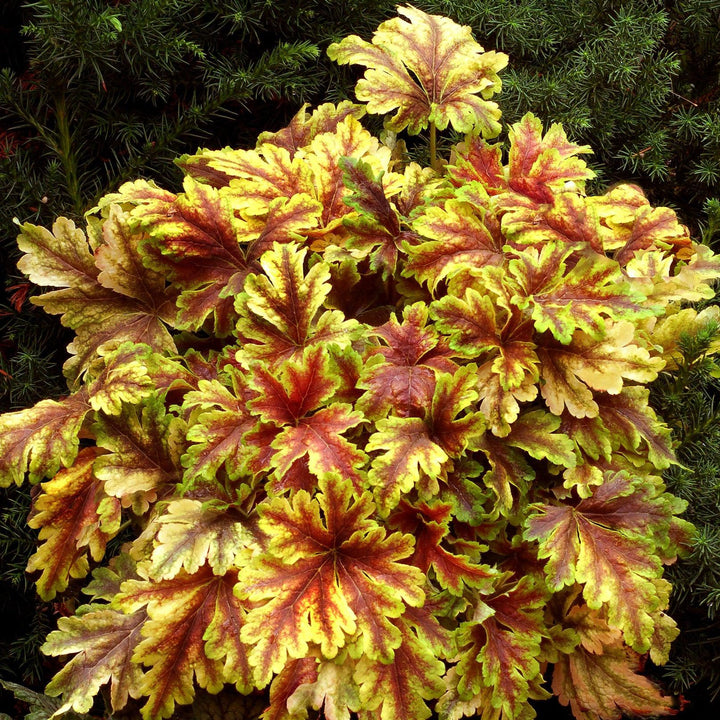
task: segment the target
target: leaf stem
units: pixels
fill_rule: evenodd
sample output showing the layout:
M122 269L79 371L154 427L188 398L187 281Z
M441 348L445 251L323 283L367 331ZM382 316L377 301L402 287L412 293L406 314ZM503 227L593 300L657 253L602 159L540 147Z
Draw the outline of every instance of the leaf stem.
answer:
M430 122L429 127L430 130L429 143L430 160L431 166L437 173L440 169L437 155L437 132L435 122Z

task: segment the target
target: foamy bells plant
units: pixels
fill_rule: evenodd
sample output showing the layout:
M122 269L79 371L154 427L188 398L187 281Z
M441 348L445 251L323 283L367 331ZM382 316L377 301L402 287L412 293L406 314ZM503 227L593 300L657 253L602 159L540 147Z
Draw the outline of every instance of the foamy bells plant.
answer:
M676 356L680 332L717 318L714 308L699 313L683 304L710 297L720 260L692 239L670 209L652 207L637 186L621 185L598 197L582 191L591 172L563 131L528 114L500 140L500 110L492 100L506 56L482 50L465 27L405 6L367 42L352 36L328 49L336 60L368 67L357 89L362 105L346 102L300 111L286 129L260 135L255 149L203 151L180 159L185 188L177 194L142 180L126 184L88 214L85 229L59 217L51 231L27 224L20 230L21 268L36 285L57 288L33 299L75 332L65 368L70 394L0 418L0 467L4 484L41 481L28 524L39 530L39 547L29 564L42 599L89 598L49 634L43 652L64 659L46 693L61 697L61 711L88 712L101 690L112 713L140 708L145 720L166 718L202 690L268 695L264 720L300 720L313 708L329 719L419 720L477 715L486 720L532 719L531 701L555 695L581 720L671 714L678 703L639 671L646 657L663 664L678 629L665 613L671 587L661 574L691 537L681 501L666 492L659 473L675 461L670 433L648 405L648 385ZM364 112L391 113L386 124L393 133L431 133L452 126L468 137L431 168L407 162L360 124ZM106 557L107 543L121 532L127 540L113 557Z

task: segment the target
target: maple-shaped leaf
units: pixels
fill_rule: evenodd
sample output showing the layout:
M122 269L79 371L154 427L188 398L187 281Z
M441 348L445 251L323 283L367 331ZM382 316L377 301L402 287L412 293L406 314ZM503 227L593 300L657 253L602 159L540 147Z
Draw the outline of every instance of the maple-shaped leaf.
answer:
M544 136L542 122L531 113L527 113L520 121L512 126L508 134L510 145L508 157L509 184L513 191L527 195L532 198L545 200L543 189L548 188L553 190L564 186L566 182L582 183L586 179L594 178L594 173L588 169L584 161L575 156L592 151L588 146L580 146L568 140L563 128L560 124L552 124Z
M668 495L658 493L657 488L641 478L632 478L624 472L605 477L603 484L594 488L591 496L573 504L539 505L526 522L525 539L538 541L538 557L547 559L545 570L549 587L555 591L577 582L583 585L583 596L591 608L606 607L610 624L622 630L626 643L639 652L647 651L654 628L652 613L661 605L656 579L661 576L661 564L654 547L665 543L676 507Z
M93 472L93 465L100 451L95 448L86 448L79 453L72 466L57 473L54 478L42 485L42 492L34 502L32 514L28 521L28 526L40 530L39 537L41 545L28 561L27 572L43 571L36 584L38 594L47 601L66 588L72 578L84 578L89 569L88 555L96 562L103 558L108 540L118 533L120 525L120 502L106 494L102 483Z
M149 576L155 581L175 577L181 569L192 575L207 563L216 575L225 575L235 563L236 557L241 550L253 543L254 537L239 512L233 513L232 507L206 506L200 501L187 498L171 500L157 521L160 526L152 552Z
M635 451L643 444L647 449L647 457L657 469L664 469L677 462L674 451L670 428L659 420L649 403L649 389L641 386L627 386L617 395L604 395L597 398L599 415L615 446Z
M498 375L500 384L505 391L521 387L528 380L537 380L539 360L535 351L533 327L518 311L506 311L493 301L493 295L468 286L462 298L449 294L432 303L431 312L438 329L450 335L449 346L468 358L475 359L487 353L492 361L491 370Z
M485 505L488 498L488 494L479 481L484 469L481 463L466 456L455 463L441 483L440 498L451 505L453 517L460 522L475 526L479 524L486 514Z
M109 415L116 415L120 413L124 403L131 404L138 403L155 392L155 386L148 370L148 362L152 356L152 350L149 346L132 343L124 343L120 347L104 355L105 366L101 372L96 375L88 387L91 404L94 410L103 412Z
M247 245L245 252L248 264L257 270L257 260L276 243L305 242L305 235L314 230L319 224L323 208L320 202L306 194L299 193L289 198L277 198L270 201L267 208L267 213L259 217L248 215L242 219L242 223L237 232L238 241ZM235 282L222 291L223 298L235 292ZM236 275L236 280L242 277Z
M422 412L432 399L436 383L435 377L438 372L453 372L457 365L451 360L452 354L432 325L428 325L428 308L423 302L404 307L402 323L394 315L384 324L370 331L383 340L386 346L374 347L369 350L371 354L358 381L358 387L367 391L358 399L357 407L370 419L380 419L392 411L396 416L416 415Z
M137 514L143 514L157 498L174 490L182 474L180 459L185 446L185 424L180 418L166 412L162 398L149 398L140 406L127 405L118 416L99 415L97 422L93 427L98 447L108 450L95 461L95 475L104 482L105 492L121 501L124 507L132 507Z
M243 293L236 298L236 308L240 316L237 329L243 344L237 355L238 362L258 360L271 363L295 356L308 346L332 343L340 347L347 347L357 335L360 327L357 321L345 319L340 311L320 311L330 289L328 264L318 262L306 273L303 266L308 249L298 247L297 243L277 244L260 259L264 274L251 274L246 279Z
M491 490L494 495L494 512L504 517L512 517L522 504L522 499L526 497L529 485L536 475L525 454L505 443L504 438L500 439L492 435L486 435L478 444L485 455L490 467L482 477L482 486Z
M258 146L266 143L285 148L292 156L300 149L309 145L316 136L323 133L334 132L338 124L350 115L359 120L365 113L364 107L346 100L336 104L330 103L324 103L315 108L309 116L307 112L308 104L304 104L285 128L275 132L263 132L258 137Z
M600 653L594 653L581 646L568 655L562 655L554 666L552 685L553 691L563 705L570 705L574 716L578 720L619 720L625 716L640 717L673 715L677 713L677 702L672 696L664 695L657 684L639 672L642 666L641 656L618 642L611 645L605 645Z
M93 378L87 385L90 404L94 410L109 415L117 415L121 413L124 404L140 404L145 399L156 393L163 394L171 390L189 390L195 387L197 383L196 377L185 365L174 359L158 354L148 345L141 343L127 342L112 350L99 352L105 365L101 370L98 364L93 367Z
M99 200L98 205L89 210L85 215L91 217L100 212L103 218L108 217L111 206L118 206L129 211L132 216L140 218L144 215L157 215L167 211L178 195L160 187L152 180L137 179L123 183L115 193L108 193Z
M398 504L402 495L411 491L418 483L422 475L437 481L450 458L443 448L431 439L429 427L423 419L418 417L391 417L376 421L376 431L370 437L365 448L370 453L381 451L373 460L368 475L368 481L373 488L376 501L381 512L385 515Z
M409 562L418 567L427 574L431 567L440 586L455 595L462 595L465 587L487 589L491 588L491 580L496 575L492 568L472 562L465 554L458 555L447 550L441 543L450 534L449 523L452 506L447 503L436 502L411 504L403 500L388 519L389 526L411 535L415 538L415 549Z
M62 288L33 298L33 302L41 306L49 313L61 315L61 323L76 331L76 337L68 347L72 356L64 366L66 376L73 382L95 358L98 349L107 344L117 346L128 340L147 343L159 351L175 351L175 346L165 324L174 321L175 305L165 287L165 277L144 267L138 248L139 235L129 227L127 218L118 207L113 207L103 226L103 242L93 255L85 234L66 218L59 218L53 226L53 232L28 224L23 225L17 244L25 254L17 265L35 284Z
M194 682L211 693L217 693L225 682L235 683L239 692L248 693L253 685L245 650L239 638L246 611L242 603L233 593L238 573L231 571L222 576L216 576L208 565L192 575L182 571L173 578L160 581L128 580L123 585L112 606L127 613L134 613L146 606L148 618L142 629L143 638L134 651L133 662L148 666L139 688L142 695L149 698L142 710L144 720L154 720L171 716L177 704L190 704L195 696Z
M296 361L288 361L272 371L259 364L252 366L249 380L250 386L258 392L258 397L250 401L249 407L263 422L272 424L281 429L270 443L275 452L270 461L278 481L291 470L293 463L307 456L309 471L318 477L327 472L337 472L359 484L359 469L366 463L367 455L342 435L362 422L365 417L346 403L327 403L340 383L331 371L326 349L320 346L312 346Z
M319 480L320 493L313 498L304 490L297 491L291 500L279 497L258 506L261 516L260 527L271 539L268 552L253 559L253 566L244 570L236 592L254 602L242 632L242 640L253 646L249 654L259 685L265 685L273 674L281 671L289 659L307 657L311 645L318 648L324 658L331 659L348 643L355 642L359 653L388 663L401 642L401 633L391 621L401 615L407 604L417 606L423 603L422 572L400 561L412 554L412 537L398 533L387 534L384 528L371 518L375 509L368 492L353 498L352 484L339 476L327 474Z
M366 656L360 659L355 674L363 709L362 717L384 720L423 720L431 716L432 712L425 701L440 697L445 689L443 678L446 669L444 663L421 637L417 636L403 616L393 623L399 628L402 639L400 646L396 649L392 663L384 663Z
M409 258L402 273L413 277L422 283L427 283L431 291L435 290L439 282L457 272L467 272L468 268L483 267L487 265L503 265L503 247L504 241L494 235L483 221L482 215L469 203L456 200L447 200L443 207L432 205L416 217L412 224L413 230L426 241L419 244L406 246Z
M364 161L352 158L344 158L339 162L344 172L344 184L352 192L344 198L345 204L356 210L357 216L350 215L345 217L343 223L350 232L346 245L355 257L361 259L369 256L369 266L372 271L381 273L384 279L395 273L402 244L408 233L402 230L399 213L391 204L382 183L382 174L376 177L371 167Z
M493 688L489 698L491 705L502 712L503 717L517 717L528 700L535 686L542 679L539 661L540 646L544 633L543 609L547 601L547 594L542 583L529 575L514 583L505 580L493 595L479 600L473 619L459 626L457 639L460 650L456 667L458 679L457 690L460 698L467 701L478 695L486 695L484 688Z
M69 467L77 455L79 443L79 434L86 416L91 409L86 388L82 389L60 400L42 400L33 407L0 415L0 487L7 487L13 483L21 486L27 473L31 483L36 483L43 478L52 476L62 467Z
M402 494L413 490L423 475L435 484L452 458L459 457L469 446L474 447L485 430L485 420L480 412L463 413L477 398L474 366L457 369L454 375L440 373L430 406L422 417L387 417L376 422L376 432L371 435L365 447L367 452L382 451L373 459L367 480L373 486L379 509L383 515L397 505Z
M501 195L501 206L514 209L518 204L533 207L553 202L553 195L564 188L566 182L573 182L582 190L585 180L594 177L594 173L576 155L591 152L589 146L579 146L569 141L561 125L553 124L544 135L542 122L531 113L527 113L520 121L512 126L509 132L510 147L507 166L503 166L501 147L497 144L490 145L481 138L473 138L461 148L448 172L455 183L462 184L480 180L491 195Z
M130 697L139 699L142 668L132 661L132 655L141 638L141 631L146 618L144 609L132 614L126 614L98 605L86 607L82 615L58 618L58 629L50 633L41 649L44 654L53 656L74 655L54 677L45 689L46 694L52 697L62 695L63 705L56 711L59 715L71 709L78 713L88 713L91 709L97 694L102 686L109 682L111 707L114 713L122 710Z
M551 411L556 415L561 415L564 409L574 416L580 418L597 416L599 409L594 390L615 395L620 394L626 380L647 383L653 381L664 366L662 358L652 357L647 349L634 343L635 327L631 322L606 323L605 335L600 339L595 339L581 331L576 331L568 345L551 340L543 340L537 349L537 355L540 361L541 393Z
M486 362L479 366L477 377L477 386L481 399L480 410L486 418L488 426L497 437L505 437L510 431L512 423L518 418L521 408L521 403L532 402L538 395L538 386L533 375L527 375L520 386L507 389L503 387L501 376L493 368L493 360Z
M327 48L329 57L341 64L361 64L369 69L355 87L358 100L367 101L367 112L382 114L397 110L396 114L386 121L387 128L397 131L407 128L409 133L416 134L432 123L441 130L450 124L460 132L481 132L486 136L498 135L500 112L496 104L488 101L493 93L500 90L501 82L497 74L507 63L508 59L503 53L487 52L472 38L471 28L459 25L447 18L427 14L414 7L398 7L398 13L408 19L394 18L381 24L375 32L371 44L353 35Z
M300 158L296 158L284 147L269 142L259 144L255 149L247 150L224 148L220 150L201 150L195 155L181 157L177 163L185 173L203 183L222 190L233 208L257 216L265 214L269 203L277 197L289 198L299 193L307 192L307 170L303 166Z
M596 339L602 336L606 318L619 320L628 319L636 320L653 314L651 310L642 308L643 296L639 295L624 281L617 263L595 253L582 255L573 267L568 268L568 259L572 251L556 243L549 242L540 248L527 248L517 253L518 257L509 261L509 270L518 285L518 291L512 299L514 305L529 312L539 333L549 330L558 341L564 344L569 343L575 330L579 329Z

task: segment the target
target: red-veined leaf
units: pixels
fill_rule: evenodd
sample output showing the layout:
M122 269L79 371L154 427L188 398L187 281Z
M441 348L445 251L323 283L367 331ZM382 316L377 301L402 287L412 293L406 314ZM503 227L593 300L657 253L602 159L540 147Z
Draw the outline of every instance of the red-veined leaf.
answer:
M618 642L612 645L605 645L600 653L593 653L580 646L569 655L561 655L554 667L552 689L563 705L570 705L576 720L618 720L626 716L644 717L673 715L677 712L676 701L672 696L664 695L657 684L639 672L641 668L641 659L639 655Z
M86 388L82 389L60 400L42 400L33 407L0 415L0 486L6 487L13 483L21 486L28 472L30 482L35 483L44 478L52 476L62 467L69 467L77 455L79 443L79 434L86 416L91 409Z
M237 361L247 363L257 359L269 364L295 356L310 345L324 346L331 343L346 348L358 335L360 326L357 321L345 319L340 311L320 311L330 289L328 265L318 262L305 274L304 265L307 250L294 243L277 244L260 259L264 274L252 274L246 279L243 292L234 300L240 317L236 328L243 348L237 352Z
M171 500L157 521L160 525L152 552L149 577L155 581L175 577L182 569L191 575L207 563L215 575L224 575L235 565L238 554L254 542L254 536L239 512L233 512L233 507L205 505L200 501L187 498Z
M652 311L644 309L641 304L644 298L633 291L623 279L618 264L595 253L582 256L573 267L567 268L570 251L555 243L546 243L541 249L531 248L518 252L518 257L509 261L509 271L518 283L518 290L511 302L521 309L526 309L532 317L538 332L549 330L560 343L569 344L576 329L582 330L594 339L601 339L606 318L619 320L640 318L652 315Z
M547 594L541 582L534 582L531 577L526 577L513 584L505 584L490 597L484 597L479 602L472 620L461 625L458 632L458 643L460 650L456 672L459 678L457 688L459 698L467 701L478 695L489 697L492 707L502 710L503 716L514 717L520 715L535 686L541 679L539 657L544 625L542 611L547 601ZM489 695L483 691L485 687L493 689Z
M185 423L174 415L166 412L161 398L148 398L142 406L126 405L119 416L100 416L93 428L98 446L108 451L95 461L95 473L104 483L105 492L121 500L123 507L132 507L136 513L141 514L160 496L166 495L174 490L182 475L180 459L185 446Z
M71 579L85 577L89 569L88 556L97 562L103 558L107 542L118 532L120 525L120 501L107 495L102 482L93 474L93 465L100 452L97 448L86 448L79 453L73 465L57 473L54 478L42 485L42 492L35 500L32 514L28 521L30 527L40 529L39 538L42 542L39 548L28 560L27 572L43 571L36 583L38 594L46 601L66 589Z
M132 661L134 651L141 639L141 631L147 615L143 609L131 614L126 614L97 605L81 616L61 617L58 621L58 629L50 633L41 649L46 655L57 656L75 654L53 678L45 690L46 695L54 697L62 694L63 705L56 712L63 713L71 709L77 713L89 713L100 687L109 682L111 707L114 713L122 710L130 697L138 699L141 695L142 670L140 665Z
M350 643L358 647L352 652L388 662L401 642L401 634L390 620L402 614L406 603L415 606L423 603L422 576L418 569L400 562L412 553L412 538L399 533L387 534L384 528L371 519L375 508L367 492L354 500L350 482L335 475L327 475L319 480L320 494L313 499L304 489L296 492L292 499L278 498L260 506L260 527L270 538L269 552L256 558L251 568L243 571L243 579L236 591L255 603L242 633L243 640L253 646L250 655L259 683L265 685L273 673L280 672L289 659L307 657L311 646L318 647L324 658L334 658L340 649Z
M431 716L432 712L425 701L438 698L446 688L443 680L445 665L429 645L416 635L404 617L395 621L395 625L399 628L402 639L400 646L396 649L392 663L384 663L364 655L358 663L355 678L359 686L360 699L363 709L363 716L378 718L382 720L423 720Z
M418 567L427 574L431 567L440 586L455 595L462 595L465 587L479 588L481 592L492 587L491 579L497 574L489 566L476 564L465 555L458 555L450 552L441 544L444 538L450 534L449 525L451 504L435 502L431 504L422 502L412 505L403 500L388 519L389 526L411 535L415 538L415 549L409 562Z
M442 130L450 124L460 132L478 131L488 136L498 135L500 128L498 121L500 113L496 104L487 100L502 86L497 74L507 63L508 57L502 53L486 52L473 40L471 29L440 16L429 15L413 7L398 7L398 13L408 19L394 18L381 24L373 36L372 44L352 35L328 48L329 57L342 64L353 63L368 67L363 79L357 83L356 95L360 101L368 101L367 112L383 114L397 109L397 113L385 122L395 132L407 128L411 134L417 134L431 122Z
M195 696L194 682L211 693L219 692L225 682L235 683L240 692L248 693L253 685L244 647L239 638L246 610L232 592L237 580L237 573L232 571L222 577L214 575L210 566L205 566L193 575L182 572L173 578L160 581L132 580L124 582L114 605L129 614L147 605L148 618L142 630L143 639L135 650L132 661L148 666L139 689L148 699L142 710L144 720L153 720L171 716L177 704L190 704Z
M281 482L283 475L289 471L295 462L306 456L310 472L318 477L327 472L337 472L359 484L359 470L366 462L366 454L342 435L363 421L363 415L345 403L327 403L340 383L332 373L325 347L315 346L308 349L298 361L287 361L273 372L258 364L252 366L249 381L259 395L249 403L250 410L263 420L280 428L271 445L275 452L269 462L274 469L277 480Z
M526 521L525 539L539 542L538 557L547 559L545 570L549 587L555 591L577 582L583 585L583 596L591 608L606 607L610 624L622 630L626 642L639 652L647 651L654 628L653 612L660 606L658 578L661 574L661 563L655 548L666 545L673 515L678 509L671 496L663 494L647 480L630 478L625 472L606 477L602 485L593 488L593 495L574 504L538 505L537 512Z
M371 355L363 370L357 386L366 390L358 401L357 407L370 419L380 419L392 411L394 415L401 416L415 415L421 413L431 400L435 389L435 377L438 372L453 372L456 366L451 359L452 354L432 326L428 326L428 309L422 304L416 303L403 309L403 318L401 323L393 316L384 324L371 331L387 344L370 350Z
M658 419L649 402L649 389L641 386L627 386L617 395L604 395L597 398L599 416L608 432L614 446L637 451L643 442L647 448L648 458L657 469L664 469L677 462L674 451L670 429Z
M485 225L481 214L468 203L449 199L442 207L431 205L415 218L412 224L413 230L426 241L419 244L406 246L409 258L402 273L427 284L433 292L440 281L451 276L456 272L465 272L470 268L479 268L488 265L501 265L504 259L503 246Z

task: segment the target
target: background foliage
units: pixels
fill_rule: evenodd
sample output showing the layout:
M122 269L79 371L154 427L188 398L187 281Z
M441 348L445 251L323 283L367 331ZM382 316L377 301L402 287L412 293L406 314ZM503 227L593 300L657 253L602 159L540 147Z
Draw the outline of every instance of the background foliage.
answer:
M261 130L281 128L304 101L314 104L350 96L356 72L330 64L323 52L330 42L352 32L367 38L380 21L394 14L396 2L239 0L5 0L0 7L0 248L5 292L0 308L0 402L3 411L65 392L59 369L67 340L57 322L24 301L32 290L15 270L17 255L13 218L47 225L57 215L81 216L97 199L129 177L159 178L169 188L181 178L172 159L201 145L248 147ZM715 200L720 182L720 8L719 0L583 0L560 4L547 0L419 0L413 4L470 25L484 47L502 50L511 56L500 99L506 123L516 122L529 108L546 121L561 121L572 139L593 146L591 162L601 185L629 179L642 185L653 203L673 206L695 234L710 241L720 227L720 204ZM688 469L668 476L670 489L691 501L688 517L701 527L694 555L676 567L676 603L688 631L676 646L676 660L669 666L676 688L719 687L718 583L720 579L720 457L712 452L717 426L717 384L699 341L688 338L686 362L656 390L656 407L676 429ZM3 610L18 621L12 634L0 637L0 674L34 684L44 674L36 648L60 609L37 603L22 571L35 540L24 525L29 500L24 490L5 493L0 520L0 576Z

